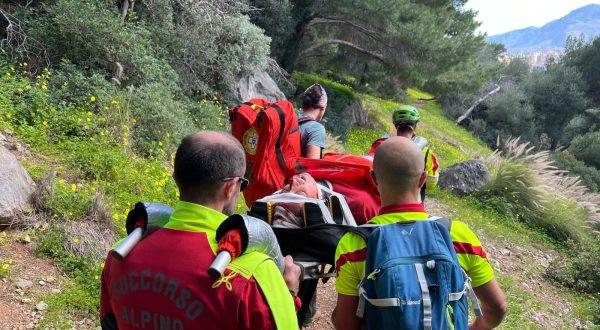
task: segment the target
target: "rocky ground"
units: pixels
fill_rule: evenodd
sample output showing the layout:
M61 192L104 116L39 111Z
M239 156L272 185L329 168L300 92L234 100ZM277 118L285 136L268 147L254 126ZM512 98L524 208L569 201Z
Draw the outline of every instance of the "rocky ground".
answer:
M47 309L47 305L42 299L43 294L60 294L64 279L56 266L41 258L36 257L30 250L30 239L26 234L10 231L5 238L5 242L0 248L0 258L8 267L8 275L0 280L0 329L30 329L35 327L43 316L43 312Z

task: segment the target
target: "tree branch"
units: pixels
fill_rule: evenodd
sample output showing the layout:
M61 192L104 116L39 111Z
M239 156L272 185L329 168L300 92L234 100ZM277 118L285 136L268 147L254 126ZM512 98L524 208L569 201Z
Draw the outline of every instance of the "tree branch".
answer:
M307 28L314 25L323 24L341 24L349 26L355 29L369 37L383 44L388 47L389 47L380 37L381 33L367 28L359 24L343 19L335 17L315 17L312 21L307 24Z
M367 50L353 43L344 40L334 39L329 39L324 41L323 41L312 46L300 52L298 58L300 59L309 55L321 47L333 44L338 44L346 46L366 55L373 57L378 60L385 63L385 59L383 54Z
M491 91L482 97L480 98L474 103L472 105L468 110L455 121L455 124L459 124L470 115L479 104L484 101L492 95L500 91L501 90L501 86L499 84L502 79L506 76L502 76L495 85L495 89Z

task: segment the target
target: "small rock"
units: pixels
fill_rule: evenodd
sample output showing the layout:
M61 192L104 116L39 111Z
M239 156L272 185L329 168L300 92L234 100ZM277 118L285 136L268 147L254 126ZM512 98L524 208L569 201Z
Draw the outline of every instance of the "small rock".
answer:
M59 289L53 289L52 288L51 293L55 294L59 294L63 292Z
M27 329L31 329L35 328L35 324L33 322L29 323L26 327Z
M41 301L37 304L36 303L36 308L38 311L42 311L46 310L48 306L45 302Z
M24 303L30 303L31 301L31 299L29 298L21 298L21 302Z
M17 279L16 283L15 284L16 287L22 290L29 288L32 286L33 286L33 282L28 280L22 279Z
M500 252L502 255L506 255L507 256L511 254L511 251L507 249L501 249Z
M21 238L21 242L25 243L29 243L31 242L31 238L30 236L26 234L27 235L22 236Z
M54 283L56 279L52 276L47 276L45 279L46 282L49 283Z
M37 283L39 283L39 285L43 286L47 283L45 281L41 280Z

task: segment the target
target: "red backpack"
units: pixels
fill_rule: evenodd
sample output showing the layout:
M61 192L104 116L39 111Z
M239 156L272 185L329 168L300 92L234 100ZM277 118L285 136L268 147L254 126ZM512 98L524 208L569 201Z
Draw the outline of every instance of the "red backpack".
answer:
M255 98L235 107L230 108L229 113L232 135L241 142L245 150L247 166L245 175L249 180L249 184L243 193L247 205L251 206L255 200L271 194L281 188L286 178L293 173L296 158L301 155L300 142L300 132L298 128L298 120L293 106L288 100L282 100L272 103L263 99Z

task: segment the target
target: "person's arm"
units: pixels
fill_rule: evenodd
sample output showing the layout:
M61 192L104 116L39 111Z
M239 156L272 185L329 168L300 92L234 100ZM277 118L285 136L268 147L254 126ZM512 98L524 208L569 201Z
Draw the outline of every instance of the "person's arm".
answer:
M322 148L318 146L314 145L307 145L306 150L306 158L319 159L321 159L321 154Z
M478 298L483 315L475 320L469 327L470 330L492 329L499 325L503 319L506 313L507 306L503 292L498 285L495 279L492 280L481 286L474 288L475 293Z
M315 159L321 159L322 155L322 150L325 146L326 138L326 132L324 126L320 124L316 123L311 127L307 133L308 137L305 148L306 152L305 157Z
M332 314L331 319L335 329L340 329L357 330L362 328L363 323L363 319L359 318L356 314L357 309L359 300L359 296L351 296L338 293L337 298L337 303L335 308Z
M427 180L425 184L426 190L430 191L436 187L439 179L439 164L436 156L430 148L428 151L427 159L425 159L426 163L426 170L428 175Z

